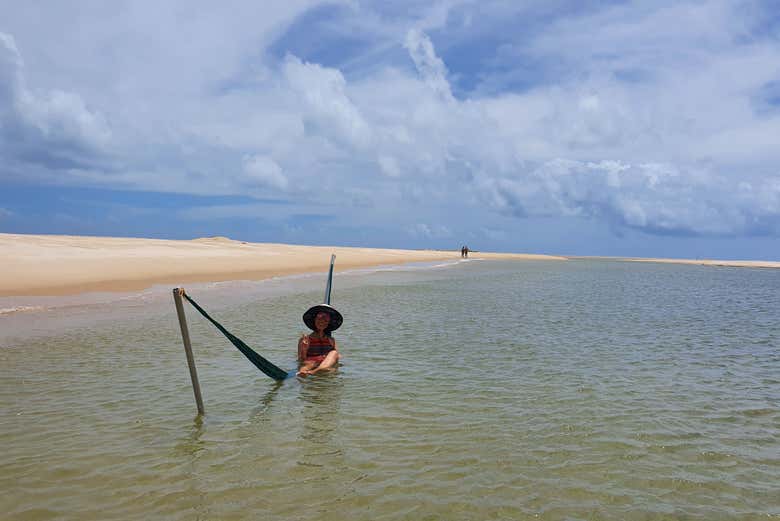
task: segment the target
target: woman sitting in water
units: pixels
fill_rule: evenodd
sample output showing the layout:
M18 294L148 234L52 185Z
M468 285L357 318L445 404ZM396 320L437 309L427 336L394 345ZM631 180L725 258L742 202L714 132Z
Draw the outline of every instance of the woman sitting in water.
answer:
M300 366L297 374L303 376L317 373L322 370L327 370L333 368L340 358L335 339L331 337L331 332L341 326L343 318L339 312L327 304L322 304L310 308L303 316L303 322L313 331L310 335L302 334L298 344L298 359Z

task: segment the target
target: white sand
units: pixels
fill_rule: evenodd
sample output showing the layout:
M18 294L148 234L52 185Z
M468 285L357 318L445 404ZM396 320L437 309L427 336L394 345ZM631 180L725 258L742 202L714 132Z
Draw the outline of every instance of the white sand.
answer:
M123 238L37 235L0 234L0 296L31 296L76 294L91 291L133 291L164 283L211 282L233 280L259 280L282 275L323 271L327 268L332 253L337 254L336 271L360 267L455 259L460 258L460 251L412 250L302 246L279 244L249 243L222 238L197 239L188 241ZM470 258L566 260L565 258L544 255L472 253Z
M771 268L780 268L780 262L774 261L740 260L716 260L702 259L698 260L688 259L672 259L650 258L630 258L625 260L635 262L650 262L663 263L686 264L710 266L733 267Z

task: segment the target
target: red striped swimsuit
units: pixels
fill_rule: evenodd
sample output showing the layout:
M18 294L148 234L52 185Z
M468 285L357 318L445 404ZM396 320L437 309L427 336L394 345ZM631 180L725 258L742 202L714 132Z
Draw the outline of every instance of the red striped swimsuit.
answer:
M309 347L308 347L305 360L308 362L314 362L321 363L330 352L334 350L334 348L331 344L332 339L328 337L322 338L315 338L310 336L309 339Z

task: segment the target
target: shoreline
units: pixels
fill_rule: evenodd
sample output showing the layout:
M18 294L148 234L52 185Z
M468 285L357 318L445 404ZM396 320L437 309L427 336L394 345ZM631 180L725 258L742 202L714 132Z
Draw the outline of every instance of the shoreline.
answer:
M0 297L28 297L69 296L97 292L125 292L142 290L158 285L176 285L243 280L258 281L276 277L320 272L326 269L332 253L337 255L336 271L390 265L460 259L458 250L416 250L329 246L310 246L273 243L253 243L218 237L181 240L54 235L0 234ZM471 251L469 259L544 260L556 261L598 259L628 262L644 262L725 267L780 269L779 261L648 258L500 253Z
M626 262L636 262L653 263L674 264L695 265L715 267L758 268L771 269L780 269L780 261L740 260L691 259L659 258L616 257L608 256L585 256L565 255L567 259L578 260L608 260Z
M460 258L459 251L386 249L332 246L308 246L271 243L252 243L220 237L180 240L49 235L0 234L0 249L5 253L0 259L0 297L31 297L76 295L95 292L124 292L142 290L157 285L173 285L240 280L264 280L275 277L319 272L325 270L333 253L337 255L336 272L358 268L455 259ZM561 256L480 252L470 255L473 259L568 260Z
M703 259L699 260L687 259L671 259L641 258L627 258L626 261L633 262L648 262L674 264L701 265L701 266L722 267L751 268L776 269L780 268L780 262L773 261L737 260L715 260Z

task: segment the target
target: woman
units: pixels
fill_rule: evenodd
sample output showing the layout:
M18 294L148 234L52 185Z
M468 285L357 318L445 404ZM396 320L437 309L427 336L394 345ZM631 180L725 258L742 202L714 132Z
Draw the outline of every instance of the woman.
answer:
M298 344L298 359L300 366L297 375L304 376L333 368L340 358L335 339L331 337L331 332L341 326L343 318L339 312L327 304L321 304L308 309L303 316L303 321L313 332L308 335L302 335Z

